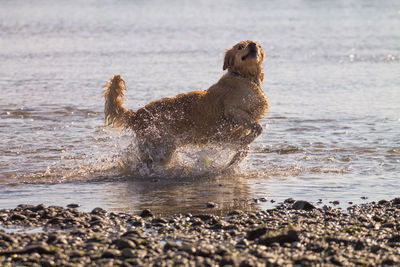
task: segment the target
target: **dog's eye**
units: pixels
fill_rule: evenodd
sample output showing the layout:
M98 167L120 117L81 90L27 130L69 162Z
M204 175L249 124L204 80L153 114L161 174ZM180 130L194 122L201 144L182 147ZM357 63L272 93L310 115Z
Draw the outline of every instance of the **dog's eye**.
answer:
M238 50L240 50L244 49L245 46L242 44L238 47Z

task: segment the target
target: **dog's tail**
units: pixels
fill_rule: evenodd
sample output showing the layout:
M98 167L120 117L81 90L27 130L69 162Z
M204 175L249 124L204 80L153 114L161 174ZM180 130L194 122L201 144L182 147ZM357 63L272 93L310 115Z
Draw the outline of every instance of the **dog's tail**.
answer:
M103 97L105 98L105 105L104 109L105 117L105 122L106 126L113 125L113 127L129 128L132 120L131 119L135 114L134 110L129 110L123 106L124 99L124 95L123 91L126 90L125 86L125 82L120 74L116 74L109 79L103 87L106 88L103 93Z

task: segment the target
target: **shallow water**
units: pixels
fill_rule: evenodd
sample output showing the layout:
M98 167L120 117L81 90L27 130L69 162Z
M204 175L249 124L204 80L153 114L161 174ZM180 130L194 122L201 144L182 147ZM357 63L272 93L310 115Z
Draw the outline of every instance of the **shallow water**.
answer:
M222 214L231 209L265 209L289 197L327 204L338 199L343 207L350 201L357 203L366 195L371 201L398 196L400 178L400 2L394 1L348 1L339 3L330 1L252 1L248 2L202 1L187 3L176 1L95 1L72 2L68 1L3 1L0 13L0 208L11 208L21 203L56 205L80 203L84 211L100 206L112 211L132 212L148 207L160 214L211 211L205 209L204 203L211 201L218 205L212 212ZM264 90L269 99L271 109L262 123L265 132L252 144L249 156L235 172L220 174L220 169L230 152L223 149L209 148L201 152L193 148L181 149L173 167L149 176L136 166L133 136L103 127L103 101L100 96L102 83L115 73L121 73L127 81L126 106L135 110L154 99L196 89L206 89L222 75L222 63L224 50L240 40L256 39L266 50ZM268 202L254 201L265 197Z

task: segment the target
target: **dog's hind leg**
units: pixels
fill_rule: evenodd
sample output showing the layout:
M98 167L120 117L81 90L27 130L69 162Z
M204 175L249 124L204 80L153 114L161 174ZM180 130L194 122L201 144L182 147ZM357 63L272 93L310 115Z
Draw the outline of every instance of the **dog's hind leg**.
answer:
M165 166L169 164L172 159L176 146L174 142L168 139L155 138L149 139L139 141L139 151L141 160L150 170L153 169L154 165L160 165Z

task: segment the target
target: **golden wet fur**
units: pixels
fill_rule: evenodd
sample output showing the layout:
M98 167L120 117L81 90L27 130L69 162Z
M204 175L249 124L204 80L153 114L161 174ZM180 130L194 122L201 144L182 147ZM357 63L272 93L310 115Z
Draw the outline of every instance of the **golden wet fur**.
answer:
M232 160L230 164L240 161L245 155L248 145L263 131L259 123L264 116L268 108L268 102L260 86L263 80L264 75L261 64L264 58L264 51L259 44L249 40L240 42L226 51L223 68L227 73L221 77L219 81L206 90L200 90L160 99L152 102L135 111L123 107L125 82L119 74L115 75L106 83L103 95L105 99L105 124L133 130L136 134L141 158L143 162L150 164L155 163L168 164L176 148L188 144L204 145L208 143L225 144L235 147L238 152Z

